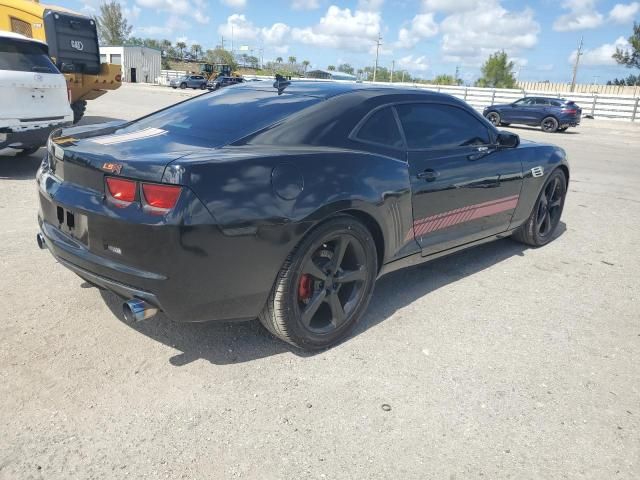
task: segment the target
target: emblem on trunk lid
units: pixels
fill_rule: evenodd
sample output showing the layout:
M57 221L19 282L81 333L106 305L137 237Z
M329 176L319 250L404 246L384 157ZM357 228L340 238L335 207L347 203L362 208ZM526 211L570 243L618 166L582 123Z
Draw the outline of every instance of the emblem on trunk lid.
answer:
M118 174L120 174L122 169L122 165L120 164L115 163L105 162L102 167L103 170L107 172Z

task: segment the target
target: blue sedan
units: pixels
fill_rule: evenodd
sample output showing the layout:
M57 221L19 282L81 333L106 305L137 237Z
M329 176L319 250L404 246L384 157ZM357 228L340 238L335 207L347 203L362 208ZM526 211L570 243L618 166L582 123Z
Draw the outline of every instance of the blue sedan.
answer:
M493 105L485 108L483 114L492 124L497 125L522 124L532 126L540 126L543 131L551 133L558 131L562 132L571 127L576 127L580 122L582 110L572 101L564 99L540 97L525 97L511 104L499 105Z

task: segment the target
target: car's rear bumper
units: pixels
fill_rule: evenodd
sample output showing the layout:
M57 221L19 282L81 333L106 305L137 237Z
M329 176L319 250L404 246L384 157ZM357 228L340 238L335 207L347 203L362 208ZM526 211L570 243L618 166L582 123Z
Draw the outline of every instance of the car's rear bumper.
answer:
M8 131L0 134L0 148L12 147L19 148L27 148L44 146L46 143L49 135L52 131L61 127L71 125L71 122L66 122L62 123L39 128L27 129L20 131Z
M237 320L253 319L258 315L265 303L282 260L273 256L266 256L262 265L255 265L255 257L246 252L258 250L260 240L255 238L234 238L223 234L209 213L193 193L186 188L181 195L178 210L173 217L144 217L142 213L125 209L109 209L101 193L61 181L49 172L40 169L37 176L40 204L38 219L41 234L48 249L59 262L90 283L111 291L126 299L138 298L163 311L171 318L178 321ZM68 213L73 215L73 228L69 228Z

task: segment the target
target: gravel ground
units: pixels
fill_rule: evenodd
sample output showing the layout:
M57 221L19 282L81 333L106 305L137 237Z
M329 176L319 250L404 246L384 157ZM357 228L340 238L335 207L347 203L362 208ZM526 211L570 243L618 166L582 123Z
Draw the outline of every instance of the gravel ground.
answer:
M330 350L312 355L302 354L271 338L256 322L229 324L174 324L161 315L147 322L129 326L120 317L120 301L112 295L87 287L79 277L57 264L48 252L38 250L35 242L37 201L34 177L40 154L23 159L0 155L0 241L4 247L0 262L0 479L252 478L259 479L635 479L640 478L640 259L640 125L584 119L583 125L565 134L546 135L535 129L511 129L527 139L555 142L567 150L573 170L560 236L544 249L530 249L506 239L387 276L379 281L367 315L349 340ZM195 94L156 87L126 86L89 104L85 122L136 117Z

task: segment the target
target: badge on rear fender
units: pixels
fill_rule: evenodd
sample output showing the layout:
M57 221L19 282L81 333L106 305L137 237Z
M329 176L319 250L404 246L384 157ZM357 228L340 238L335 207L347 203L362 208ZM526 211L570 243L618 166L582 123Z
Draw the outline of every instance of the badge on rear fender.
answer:
M103 170L110 173L120 174L122 169L122 165L120 164L115 163L105 162L102 167Z

